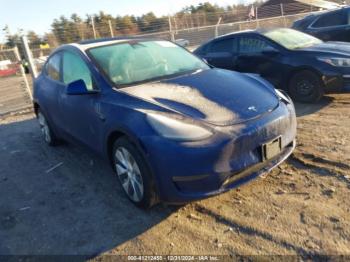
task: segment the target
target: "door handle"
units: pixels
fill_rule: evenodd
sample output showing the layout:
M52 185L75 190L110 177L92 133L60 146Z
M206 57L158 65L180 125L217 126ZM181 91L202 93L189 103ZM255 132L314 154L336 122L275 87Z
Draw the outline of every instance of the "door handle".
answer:
M101 121L105 121L106 119L105 115L103 114L101 110L101 106L100 103L95 103L94 110L95 108L95 112Z

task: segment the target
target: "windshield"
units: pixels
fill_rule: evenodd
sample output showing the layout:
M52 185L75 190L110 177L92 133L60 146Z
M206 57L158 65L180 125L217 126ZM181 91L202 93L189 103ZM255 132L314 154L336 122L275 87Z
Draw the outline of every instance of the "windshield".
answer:
M134 42L120 43L93 48L89 50L89 53L94 59L113 83L117 85L128 85L135 84L140 82L149 81L193 71L201 70L210 68L204 62L182 48L168 41L132 41Z
M319 39L312 36L292 29L282 28L283 29L278 29L265 32L263 35L272 40L278 43L284 47L292 50L294 49L308 47L313 45L322 43L323 42Z

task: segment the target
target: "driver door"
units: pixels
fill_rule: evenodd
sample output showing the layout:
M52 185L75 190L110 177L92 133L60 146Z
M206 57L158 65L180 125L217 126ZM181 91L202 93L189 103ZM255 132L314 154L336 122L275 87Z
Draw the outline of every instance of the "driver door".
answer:
M239 52L237 56L234 61L235 67L237 71L247 73L253 73L258 74L266 79L275 85L278 85L281 80L281 76L283 71L283 65L281 62L281 55L277 49L264 39L256 36L241 36L239 39Z
M65 92L62 92L60 99L60 106L64 121L65 130L73 139L84 144L97 151L101 145L101 131L104 119L98 113L100 109L100 93L89 93L88 91L92 91L97 88L91 72L86 63L78 53L67 51L63 52L62 71L62 79L65 86L80 79L84 81L87 89L87 93L82 95L69 95Z

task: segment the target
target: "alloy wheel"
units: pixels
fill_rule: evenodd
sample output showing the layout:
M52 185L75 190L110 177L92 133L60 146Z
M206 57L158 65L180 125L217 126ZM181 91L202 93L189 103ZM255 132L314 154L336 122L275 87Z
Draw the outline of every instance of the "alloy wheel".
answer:
M297 90L299 94L307 96L312 94L315 88L314 84L307 80L301 80L297 85Z
M50 131L49 127L45 118L41 112L39 112L38 115L38 120L42 134L44 135L44 138L47 143L51 143L52 140Z
M142 200L144 192L144 187L143 180L141 174L140 169L135 159L127 149L123 147L119 147L115 152L115 158L116 160L115 165L116 171L121 183L124 190L130 198L132 200L135 202L139 202Z

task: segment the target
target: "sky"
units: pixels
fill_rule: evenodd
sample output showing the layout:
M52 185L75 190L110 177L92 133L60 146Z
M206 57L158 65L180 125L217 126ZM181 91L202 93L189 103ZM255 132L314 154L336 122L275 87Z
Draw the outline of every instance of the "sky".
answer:
M151 11L158 15L165 15L172 14L180 10L184 7L190 5L195 5L202 2L208 2L222 6L232 5L239 3L247 3L251 0L60 0L56 1L48 0L0 0L0 43L4 38L4 33L3 28L8 24L11 34L22 28L24 31L33 30L39 34L42 34L50 30L50 26L54 19L62 15L69 17L73 12L84 17L87 14L94 14L103 11L114 16L121 15L133 15L137 16Z

